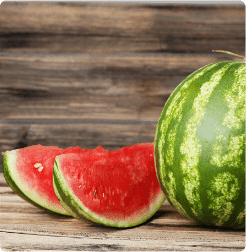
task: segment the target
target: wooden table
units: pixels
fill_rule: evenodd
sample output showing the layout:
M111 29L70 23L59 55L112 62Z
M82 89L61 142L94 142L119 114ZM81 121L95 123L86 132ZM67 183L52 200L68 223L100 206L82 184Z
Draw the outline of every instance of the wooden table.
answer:
M1 197L0 216L0 246L2 250L13 251L32 250L67 250L71 251L104 250L134 250L141 251L145 250L172 251L242 251L245 247L245 234L244 230L232 230L223 228L209 227L203 226L182 216L166 201L152 219L140 226L127 229L121 229L105 227L100 227L96 225L88 224L74 218L50 213L35 207L26 202L16 195L7 185L2 174L0 174L0 193Z

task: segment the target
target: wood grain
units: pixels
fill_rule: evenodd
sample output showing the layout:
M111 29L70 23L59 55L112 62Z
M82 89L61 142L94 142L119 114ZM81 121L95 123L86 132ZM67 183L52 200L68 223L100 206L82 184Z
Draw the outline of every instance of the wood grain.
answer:
M55 145L64 148L77 145L83 148L95 148L100 145L109 150L115 149L143 142L153 142L157 122L164 105L171 93L183 79L198 68L210 63L223 59L216 54L212 57L197 55L193 56L183 55L105 55L104 56L79 54L75 55L68 54L58 55L25 55L21 54L15 55L9 54L0 58L0 141L0 152L36 144ZM2 164L2 155L0 160Z
M154 142L156 123L143 123L139 122L133 123L129 122L121 123L114 123L110 121L107 124L94 122L90 123L80 123L48 124L4 124L0 125L0 153L10 150L38 144L41 144L45 146L58 146L62 148L67 148L73 146L78 146L83 149L87 148L92 149L96 148L97 146L101 146L108 150L113 150L140 143ZM3 158L1 154L0 159L0 172L2 172L2 162Z
M214 49L222 49L244 54L245 48L244 40L245 20L245 9L243 4L199 4L135 3L91 3L87 2L67 3L41 3L34 2L22 3L2 2L0 9L0 52L13 52L78 53L144 53L149 52L154 53L158 52L181 53L210 53Z
M0 115L1 119L69 119L82 119L89 118L109 120L134 120L157 121L165 103L171 93L181 81L194 71L201 67L221 59L216 57L177 55L148 56L150 55L118 56L107 55L101 56L80 55L10 55L1 57L0 66L0 104L1 108Z
M0 152L36 144L51 145L62 147L79 146L83 148L96 148L99 144L106 149L111 150L143 142L153 142L157 122L164 105L169 96L181 81L198 68L219 60L237 59L230 56L212 53L215 49L225 50L244 55L245 48L245 9L243 4L199 4L135 3L46 2L3 2L0 8ZM72 218L49 213L32 206L17 196L6 184L0 165L0 246L3 251L50 250L99 250L148 251L153 250L168 251L242 251L245 247L245 230L233 230L221 228L202 226L182 216L166 201L152 219L140 226L129 229L119 229L103 227L82 222ZM2 165L2 155L0 161Z
M27 203L16 195L6 184L2 175L0 175L0 194L1 198L0 215L0 239L1 247L4 251L25 250L90 250L135 250L184 251L241 251L245 246L245 234L244 230L232 230L223 228L209 227L200 225L193 221L187 219L181 215L166 201L152 219L140 226L134 228L124 229L119 229L99 226L95 224L89 224L73 218L50 213L44 210L39 209Z

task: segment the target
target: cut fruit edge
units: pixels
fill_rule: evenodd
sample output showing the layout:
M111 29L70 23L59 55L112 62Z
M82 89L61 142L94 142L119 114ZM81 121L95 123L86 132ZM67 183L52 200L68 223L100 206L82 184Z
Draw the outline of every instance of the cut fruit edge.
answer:
M49 210L47 211L58 213L58 214L69 215L69 214L62 206L60 207L56 207L55 208L53 204L50 204L39 195L35 193L26 186L24 182L20 180L20 178L18 174L18 172L16 172L16 165L17 155L18 149L16 150L7 151L1 154L3 154L3 173L6 181L10 187L16 194L29 203L33 205L42 209Z
M85 220L90 222L97 223L113 227L122 228L133 227L142 224L148 220L157 212L164 202L166 198L162 190L160 188L160 192L150 205L149 210L144 212L143 214L137 213L134 217L130 217L122 221L117 221L103 217L90 211L89 209L82 204L80 199L74 194L72 190L70 190L67 184L59 167L59 156L57 156L55 160L53 174L53 183L55 192L60 202L65 209L74 217L78 219ZM136 218L137 214L141 217Z

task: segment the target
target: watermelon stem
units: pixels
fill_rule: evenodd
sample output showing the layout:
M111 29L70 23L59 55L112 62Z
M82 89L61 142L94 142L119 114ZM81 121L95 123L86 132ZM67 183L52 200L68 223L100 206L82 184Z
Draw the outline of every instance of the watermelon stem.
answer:
M239 57L241 57L245 59L245 57L241 55L236 54L228 51L220 50L212 50L212 52L219 52L228 54L233 55Z

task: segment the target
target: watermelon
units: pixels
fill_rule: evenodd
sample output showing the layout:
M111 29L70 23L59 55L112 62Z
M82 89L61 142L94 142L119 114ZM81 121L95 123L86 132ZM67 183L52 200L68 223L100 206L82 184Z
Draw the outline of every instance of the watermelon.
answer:
M100 147L82 154L65 154L56 156L53 175L55 192L58 198L65 209L75 218L108 226L121 228L132 227L141 224L149 219L160 207L163 203L165 198L164 194L160 186L156 175L154 163L154 143L147 143L145 144L139 144L122 148L118 150L108 151Z
M34 205L60 214L69 215L62 206L56 196L53 186L53 171L54 161L56 156L65 153L79 153L87 151L83 150L78 147L73 147L65 149L59 148L55 146L49 146L35 145L24 148L3 152L3 173L7 182L14 192L28 202Z
M169 202L183 215L205 225L235 228L245 228L245 63L234 61L224 61L210 64L199 69L187 77L173 92L166 103L161 114L157 125L155 137L155 165L159 182Z

